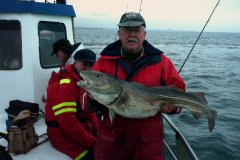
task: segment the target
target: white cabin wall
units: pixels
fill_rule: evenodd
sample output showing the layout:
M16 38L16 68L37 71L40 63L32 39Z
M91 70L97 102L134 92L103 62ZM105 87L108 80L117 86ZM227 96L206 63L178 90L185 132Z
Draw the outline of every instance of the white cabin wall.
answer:
M32 101L34 100L33 87L33 83L31 62L25 53L27 49L31 49L25 43L24 45L25 41L24 34L29 33L29 31L27 32L25 28L25 23L21 23L22 35L22 57L23 65L21 69L19 70L12 70L0 71L0 82L1 86L0 89L1 91L0 96L0 100L1 110L4 110L8 105L10 100L19 99L26 101ZM23 21L23 18L14 18L19 16L16 14L1 14L1 19L3 19L3 17L7 20L16 20ZM30 43L29 46L31 45Z
M22 35L22 54L23 66L20 70L8 71L0 71L0 113L6 112L4 110L8 105L9 101L14 99L18 99L31 102L39 103L41 108L43 109L44 105L41 101L41 97L44 93L46 89L48 80L53 70L58 71L60 68L48 69L43 69L40 64L39 49L38 26L39 21L45 21L58 22L65 23L67 33L67 37L72 44L74 42L73 37L73 31L71 18L67 17L54 16L44 15L39 15L25 14L24 16L20 16L16 14L1 14L0 18L4 17L4 19L13 19L21 21Z

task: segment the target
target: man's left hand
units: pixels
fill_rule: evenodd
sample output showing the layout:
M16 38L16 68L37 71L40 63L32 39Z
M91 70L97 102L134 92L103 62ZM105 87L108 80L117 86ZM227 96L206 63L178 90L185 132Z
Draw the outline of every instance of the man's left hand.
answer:
M178 108L178 107L171 105L164 105L162 106L160 111L163 113L168 114L173 112L177 110Z

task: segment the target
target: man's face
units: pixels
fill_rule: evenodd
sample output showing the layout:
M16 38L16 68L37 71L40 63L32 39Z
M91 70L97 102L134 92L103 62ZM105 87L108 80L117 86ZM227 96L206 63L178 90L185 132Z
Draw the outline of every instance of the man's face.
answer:
M87 70L90 70L94 63L92 62L85 62L76 60L74 63L74 67L79 74L81 71Z
M138 26L136 27L120 27L119 32L118 30L119 39L121 40L122 44L122 48L128 52L134 53L138 53L142 48L142 44L145 38L146 34L145 27L143 26Z
M67 57L67 56L63 51L59 50L56 52L56 56L58 60L59 59L60 62L63 63L66 61Z

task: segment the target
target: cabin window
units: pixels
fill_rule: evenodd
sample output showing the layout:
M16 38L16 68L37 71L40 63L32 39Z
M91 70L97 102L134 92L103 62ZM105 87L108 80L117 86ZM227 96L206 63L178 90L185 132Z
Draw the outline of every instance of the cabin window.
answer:
M40 61L42 68L49 68L58 67L60 64L59 59L58 61L55 55L51 56L52 50L52 44L58 40L61 39L65 39L67 38L66 33L66 28L64 23L50 22L42 21L38 23L39 41L39 45Z
M0 20L0 36L1 40L0 45L0 70L18 70L22 68L22 50L21 31L21 25L19 21L17 20Z

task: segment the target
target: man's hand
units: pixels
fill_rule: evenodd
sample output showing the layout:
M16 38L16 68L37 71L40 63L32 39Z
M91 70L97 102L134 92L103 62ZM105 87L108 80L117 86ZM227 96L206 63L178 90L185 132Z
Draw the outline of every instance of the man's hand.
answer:
M161 106L161 110L159 110L163 113L164 113L168 114L178 110L179 108L175 106L171 105L167 105L169 104L165 105L167 104Z
M42 95L41 99L43 103L45 103L47 99L46 93Z

